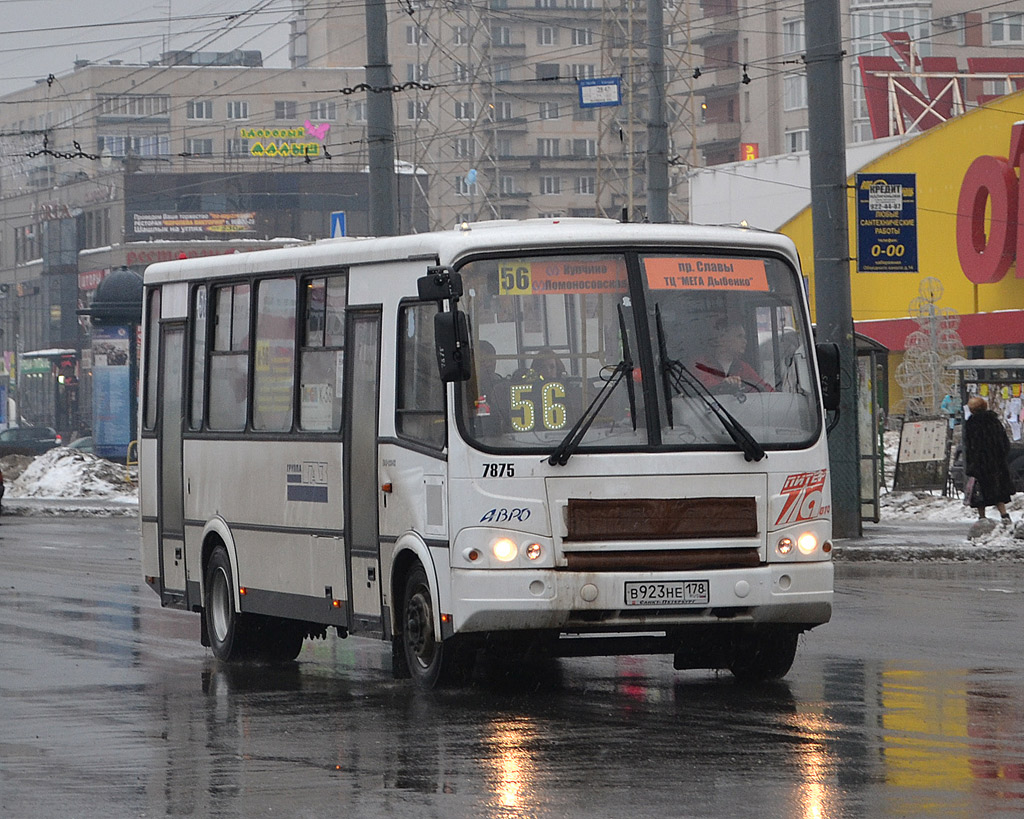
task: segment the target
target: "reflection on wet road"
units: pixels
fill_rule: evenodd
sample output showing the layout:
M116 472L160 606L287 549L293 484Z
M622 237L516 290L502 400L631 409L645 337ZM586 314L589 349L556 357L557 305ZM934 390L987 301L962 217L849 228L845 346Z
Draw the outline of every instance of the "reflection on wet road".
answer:
M533 669L481 669L471 687L426 695L390 678L390 654L380 642L357 639L308 642L296 664L282 668L221 666L198 644L199 617L163 610L139 577L135 526L131 521L5 518L0 529L0 817L272 816L561 817L967 817L1017 815L1024 809L1024 680L1019 645L1024 569L1021 565L837 565L838 600L834 622L804 637L793 669L785 682L753 689L735 684L730 675L672 671L670 658L646 657L568 660Z

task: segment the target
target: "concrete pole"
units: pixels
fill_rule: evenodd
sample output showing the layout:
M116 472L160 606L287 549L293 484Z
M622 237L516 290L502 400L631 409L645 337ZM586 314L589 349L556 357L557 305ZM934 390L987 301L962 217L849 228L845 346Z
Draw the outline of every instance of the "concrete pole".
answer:
M667 125L664 112L665 84L664 53L664 8L662 0L647 0L647 24L649 76L649 106L647 168L648 172L647 197L647 220L652 223L665 223L669 221L668 204Z
M843 102L843 54L838 0L804 0L808 97L811 198L813 230L817 340L837 343L840 349L842 395L839 422L829 436L830 468L832 495L833 532L836 537L857 537L861 535L860 471L857 416L857 374L851 302Z
M391 90L367 91L367 128L369 171L369 225L371 235L388 236L396 234L394 122ZM388 57L387 9L384 0L366 0L365 10L367 41L366 81L372 88L390 89L393 84L391 67Z

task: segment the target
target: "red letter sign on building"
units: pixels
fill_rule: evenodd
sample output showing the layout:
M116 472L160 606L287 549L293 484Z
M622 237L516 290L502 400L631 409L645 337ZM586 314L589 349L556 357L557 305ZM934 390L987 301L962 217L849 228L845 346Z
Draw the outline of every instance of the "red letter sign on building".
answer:
M977 157L969 167L962 182L957 209L957 227L956 232L958 256L962 269L969 280L978 284L999 282L1016 259L1024 257L1024 231L1018 231L1017 225L1024 217L1024 197L1020 197L1020 183L1014 169L1021 167L1021 154L1024 149L1024 123L1017 123L1012 127L1009 159L987 155ZM986 238L986 205L989 209L989 233ZM1019 265L1015 276L1024 278Z

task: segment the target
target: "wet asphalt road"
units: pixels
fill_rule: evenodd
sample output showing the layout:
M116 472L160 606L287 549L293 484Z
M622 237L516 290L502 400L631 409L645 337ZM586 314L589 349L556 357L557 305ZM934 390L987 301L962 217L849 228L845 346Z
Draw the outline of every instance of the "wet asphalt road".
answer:
M664 656L563 661L545 670L476 682L467 689L426 695L390 678L390 656L383 643L354 638L307 643L296 665L283 669L221 667L198 642L198 616L164 610L139 576L135 524L131 519L4 518L0 531L0 817L380 817L965 817L1019 816L1024 810L1024 680L1021 641L1024 564L837 564L838 593L834 621L804 637L793 669L783 683L751 690L708 672L674 672Z

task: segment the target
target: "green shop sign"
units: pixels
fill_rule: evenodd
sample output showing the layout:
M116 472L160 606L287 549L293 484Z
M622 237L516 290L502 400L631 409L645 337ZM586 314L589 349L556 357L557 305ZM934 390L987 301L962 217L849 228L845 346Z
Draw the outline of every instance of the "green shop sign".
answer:
M315 157L320 155L322 146L317 142L298 141L306 138L307 134L305 128L242 128L239 133L241 138L252 140L249 149L249 153L254 156L267 157Z

